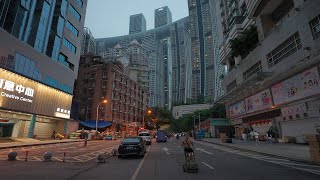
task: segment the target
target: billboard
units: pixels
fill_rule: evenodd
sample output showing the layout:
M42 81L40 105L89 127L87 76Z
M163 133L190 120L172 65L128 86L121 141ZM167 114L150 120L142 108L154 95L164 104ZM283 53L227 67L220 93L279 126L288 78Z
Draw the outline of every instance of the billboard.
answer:
M230 118L232 118L240 116L246 114L245 102L244 101L240 101L230 106L229 107L229 112Z
M281 82L272 87L271 89L273 97L274 104L277 105L289 102L320 93L320 87L319 83L320 83L319 73L317 67L308 70L291 78Z
M44 115L53 117L57 117L69 119L72 100L72 95L63 92L45 85L22 76L11 72L4 69L0 68L0 108L33 114Z
M309 117L308 111L305 103L301 103L303 104L293 105L295 106L286 107L281 109L281 113L284 121L289 120L295 120Z
M272 101L271 93L269 89L267 89L265 90L260 92L250 97L245 99L246 109L247 113L249 113L264 109L271 108L273 104Z

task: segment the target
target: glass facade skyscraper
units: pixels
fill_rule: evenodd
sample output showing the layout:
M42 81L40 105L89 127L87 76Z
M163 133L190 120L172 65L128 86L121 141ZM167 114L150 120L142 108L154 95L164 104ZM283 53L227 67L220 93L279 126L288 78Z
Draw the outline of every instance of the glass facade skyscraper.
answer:
M155 10L155 28L165 25L172 23L172 15L170 9L166 6L164 7L162 7Z
M146 30L146 21L144 16L141 12L140 14L131 15L130 18L129 30L129 34L139 33L140 32L145 32Z

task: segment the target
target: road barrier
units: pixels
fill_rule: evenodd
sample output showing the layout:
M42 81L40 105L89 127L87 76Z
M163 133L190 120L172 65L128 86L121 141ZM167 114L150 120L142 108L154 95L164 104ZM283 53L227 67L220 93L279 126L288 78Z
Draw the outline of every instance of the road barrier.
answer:
M106 163L106 153L100 152L97 157L97 161L95 162L100 163Z
M44 161L47 162L53 161L51 160L52 156L52 152L45 152L43 158L44 156Z
M8 154L8 160L11 161L15 161L18 154L16 153L18 152L13 152L15 151L11 152Z

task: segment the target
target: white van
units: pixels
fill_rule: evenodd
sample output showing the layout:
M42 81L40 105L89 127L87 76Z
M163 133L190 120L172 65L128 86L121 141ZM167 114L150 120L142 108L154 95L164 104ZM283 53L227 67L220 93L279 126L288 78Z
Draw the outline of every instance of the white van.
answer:
M142 131L137 134L141 137L142 137L142 138L146 143L148 145L152 144L151 143L151 137L149 132L147 131Z

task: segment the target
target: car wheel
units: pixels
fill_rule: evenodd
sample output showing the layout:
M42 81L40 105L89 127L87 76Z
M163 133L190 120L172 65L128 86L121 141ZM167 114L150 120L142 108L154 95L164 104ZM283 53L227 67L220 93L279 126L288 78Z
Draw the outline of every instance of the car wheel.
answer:
M123 158L123 156L122 155L118 155L118 158Z

